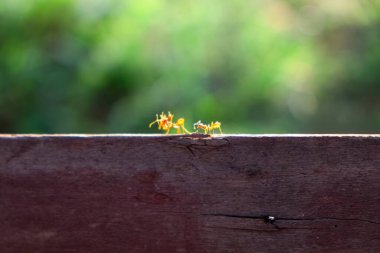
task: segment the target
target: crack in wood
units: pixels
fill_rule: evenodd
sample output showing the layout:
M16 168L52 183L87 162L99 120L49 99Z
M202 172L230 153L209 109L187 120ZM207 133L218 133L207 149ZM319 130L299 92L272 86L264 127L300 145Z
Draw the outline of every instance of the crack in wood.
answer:
M30 150L35 146L35 144L27 143L23 143L25 144L20 144L18 148L10 157L6 159L6 164L8 164L13 160L21 156L25 153L26 153Z
M270 233L278 231L279 230L273 229L260 229L242 228L231 227L219 226L205 226L205 228L220 229L233 230L237 231L250 232L270 232Z
M227 145L231 145L231 143L228 139L228 138L221 137L220 139L221 139L227 142Z
M305 220L306 221L312 221L317 220L315 221L322 220L329 220L346 221L356 221L365 222L369 223L376 224L380 225L380 222L365 219L355 218L346 218L328 217L320 217L318 218L277 218L277 220L292 220L297 221L297 220L301 221Z
M201 214L207 216L212 216L227 217L234 218L251 219L262 220L266 223L274 225L275 221L279 220L288 221L315 221L326 220L347 221L353 221L366 222L368 223L380 225L380 222L365 219L355 218L346 218L328 217L308 218L295 218L281 217L277 217L272 221L268 221L268 217L273 217L275 216L263 215L244 215L224 214L220 214L217 213L213 214Z
M193 157L197 157L197 156L192 148L192 147L191 143L190 145L185 146L187 150L191 153Z
M196 150L200 148L216 148L225 147L231 145L230 141L226 138L220 137L213 137L209 135L197 135L193 136L191 135L188 137L179 136L178 138L170 138L169 143L183 147L184 147L190 152L193 157L198 157L195 151Z
M205 226L206 228L219 229L233 230L237 231L250 232L270 232L270 233L274 232L278 232L281 230L311 230L318 229L313 227L308 228L302 227L303 228L299 228L283 227L275 226L275 229L260 229L242 228L233 227L219 226Z
M201 138L195 138L191 136L187 137L180 136L177 138L173 138L169 139L169 143L172 143L176 145L183 146L187 146L192 145L190 146L205 147L216 147L214 148L228 146L230 145L230 141L226 138L222 137L213 137L209 135L208 135Z

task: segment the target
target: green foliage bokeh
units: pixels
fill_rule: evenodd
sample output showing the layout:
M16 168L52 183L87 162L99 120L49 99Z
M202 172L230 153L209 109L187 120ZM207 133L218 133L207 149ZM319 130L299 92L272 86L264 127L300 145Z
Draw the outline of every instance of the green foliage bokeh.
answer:
M225 133L345 133L350 132L373 133L380 130L380 4L370 0L321 0L215 1L182 0L178 1L156 0L54 0L2 0L0 4L0 132L17 133L125 133L141 133L158 132L147 127L158 112L171 110L177 117L185 117L188 128L199 119L205 122L220 120Z

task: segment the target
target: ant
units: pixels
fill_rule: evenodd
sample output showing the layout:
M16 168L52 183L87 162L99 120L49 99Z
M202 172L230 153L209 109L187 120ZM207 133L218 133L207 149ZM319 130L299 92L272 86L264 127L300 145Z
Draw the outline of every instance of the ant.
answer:
M167 116L163 111L160 115L160 119L157 113L156 116L156 120L150 123L149 126L150 127L156 123L158 124L158 129L161 130L161 129L165 131L166 134L170 134L169 133L171 129L172 128L176 129L178 134L185 133L190 134L190 132L185 128L184 123L185 125L185 119L183 118L179 118L174 124L173 121L174 115L169 112Z
M213 135L216 128L217 129L218 129L220 133L221 134L222 134L221 125L221 123L217 121L215 122L211 122L211 124L205 125L207 124L203 124L200 120L194 124L194 129L200 129L204 130L204 134L208 134L212 131Z

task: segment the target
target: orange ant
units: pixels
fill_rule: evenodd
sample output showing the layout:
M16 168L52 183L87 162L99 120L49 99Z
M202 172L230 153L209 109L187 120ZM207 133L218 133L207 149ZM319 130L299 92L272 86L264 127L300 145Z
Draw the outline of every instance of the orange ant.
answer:
M183 118L179 118L174 124L173 121L174 115L169 112L167 116L164 112L162 112L159 119L159 117L157 113L156 116L156 120L149 124L149 128L150 127L156 123L158 124L158 129L161 130L161 129L165 131L166 134L170 134L169 133L171 129L172 128L176 129L178 134L185 133L190 134L190 132L185 128L184 123L185 125L185 119Z
M156 122L158 125L158 129L161 130L161 129L166 131L166 133L169 133L172 123L171 123L173 116L170 112L168 112L168 116L163 112L162 112L159 119L159 117L157 113L156 116L156 120L150 123L149 125L150 129Z

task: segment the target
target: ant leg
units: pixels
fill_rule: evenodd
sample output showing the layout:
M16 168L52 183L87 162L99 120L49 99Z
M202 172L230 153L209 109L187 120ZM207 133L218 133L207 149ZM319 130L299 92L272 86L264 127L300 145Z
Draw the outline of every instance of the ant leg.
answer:
M159 121L154 121L149 124L149 128L153 127L151 126L158 122Z
M184 133L188 134L192 134L183 126L181 126L182 129Z
M156 114L156 120L149 124L149 128L151 128L152 125L159 122L158 114Z

